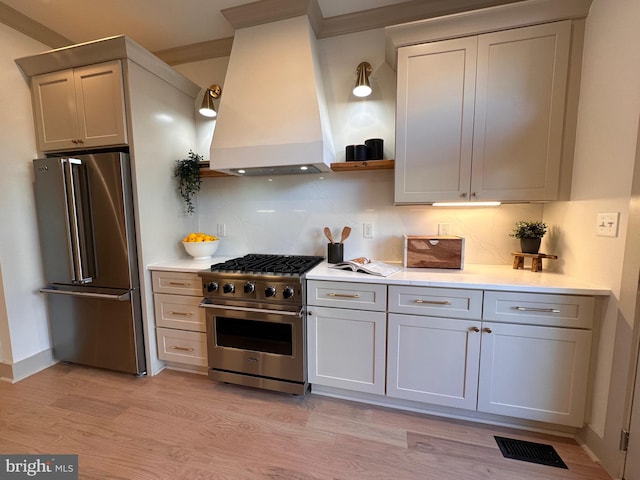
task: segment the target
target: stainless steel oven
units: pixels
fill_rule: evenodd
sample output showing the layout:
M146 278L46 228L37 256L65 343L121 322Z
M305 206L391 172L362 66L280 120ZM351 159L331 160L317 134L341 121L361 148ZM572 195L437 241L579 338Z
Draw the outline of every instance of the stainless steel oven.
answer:
M268 255L253 254L211 266L211 271L202 272L204 298L201 305L206 310L209 377L214 380L303 395L307 389L306 329L303 318L304 298L304 273L321 261L324 257Z

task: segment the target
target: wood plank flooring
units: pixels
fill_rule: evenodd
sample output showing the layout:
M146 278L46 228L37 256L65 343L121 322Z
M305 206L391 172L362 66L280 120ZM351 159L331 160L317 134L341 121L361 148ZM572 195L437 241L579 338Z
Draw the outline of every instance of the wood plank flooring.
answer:
M79 479L176 480L248 480L259 479L282 480L383 480L423 479L446 480L545 480L560 479L611 480L605 471L591 460L573 440L399 411L313 395L300 397L217 383L199 375L170 371L151 377L142 378L72 365L59 364L13 385L0 381L0 452L7 454L79 454ZM552 444L568 466L567 470L503 458L492 435Z

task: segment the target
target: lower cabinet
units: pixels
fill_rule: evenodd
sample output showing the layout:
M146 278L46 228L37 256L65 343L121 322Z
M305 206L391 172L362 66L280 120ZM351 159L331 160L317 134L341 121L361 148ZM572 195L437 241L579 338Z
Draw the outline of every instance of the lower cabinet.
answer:
M310 383L416 402L468 410L575 427L583 426L587 392L595 299L589 296L545 294L388 285L388 313L382 310L386 297L378 284L375 296L362 284L309 281L308 298L317 304L308 306L307 318ZM365 297L369 308L377 311L361 310ZM340 308L324 307L340 300ZM351 300L355 308L348 308Z
M389 314L388 329L387 396L415 401L474 410L476 406L480 349L480 321L458 320L443 318L396 314Z
M480 362L478 401L477 407L479 411L578 427L583 425L588 379L588 371L592 335L591 330L483 322Z
M387 286L382 284L372 284L351 282L307 281L307 324L308 380L312 384L382 395L385 394L387 299Z
M307 336L309 356L308 360L309 383L383 395L385 391L386 312L377 312L321 307L310 307L307 316Z
M202 297L202 289L200 277L196 273L184 272L152 271L158 354L159 358L179 365L203 367L207 367L206 332L206 322L204 310L199 307Z

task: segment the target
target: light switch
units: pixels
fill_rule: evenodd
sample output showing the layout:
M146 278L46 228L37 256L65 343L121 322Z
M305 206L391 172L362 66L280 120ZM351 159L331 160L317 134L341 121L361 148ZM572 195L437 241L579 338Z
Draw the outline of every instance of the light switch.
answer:
M619 216L619 212L612 213L598 213L597 218L597 236L617 237L618 233Z

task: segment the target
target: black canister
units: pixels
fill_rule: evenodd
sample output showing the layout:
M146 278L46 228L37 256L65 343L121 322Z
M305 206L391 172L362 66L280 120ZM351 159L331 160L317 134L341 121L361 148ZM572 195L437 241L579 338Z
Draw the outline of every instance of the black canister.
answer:
M328 263L333 264L339 263L343 261L344 243L328 243L327 248L327 259Z
M345 157L346 161L354 161L355 159L355 145L347 145L345 149Z
M367 150L367 160L379 160L383 159L383 139L375 138L373 139L369 139L365 141L365 143Z
M365 145L356 145L355 148L355 160L358 161L363 161L367 160L367 146Z

